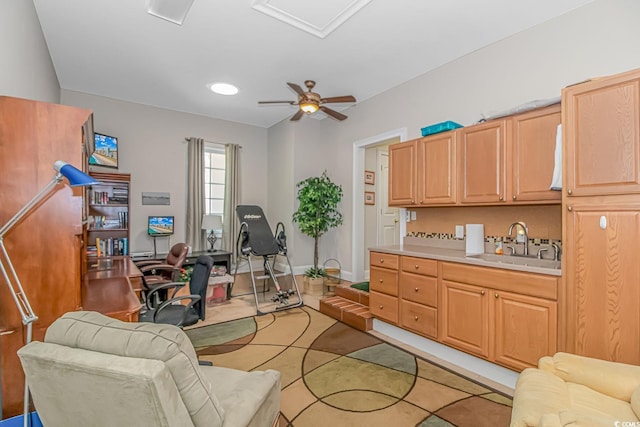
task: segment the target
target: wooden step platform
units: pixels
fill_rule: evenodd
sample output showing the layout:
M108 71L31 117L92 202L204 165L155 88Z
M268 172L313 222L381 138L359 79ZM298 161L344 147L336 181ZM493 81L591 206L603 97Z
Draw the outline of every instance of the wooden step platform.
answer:
M373 317L369 311L368 302L368 293L351 288L347 285L341 285L336 287L336 296L324 298L319 301L319 311L327 315L343 322L357 329L364 331L368 331L372 329L373 325Z

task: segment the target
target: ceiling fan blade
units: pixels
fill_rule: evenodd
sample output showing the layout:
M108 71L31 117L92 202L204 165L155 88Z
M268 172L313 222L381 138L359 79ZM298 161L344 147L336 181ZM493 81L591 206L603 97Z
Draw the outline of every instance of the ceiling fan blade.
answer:
M284 103L292 105L296 105L296 102L294 101L258 101L258 104L269 104L280 103Z
M321 106L318 108L324 112L329 115L336 119L341 121L349 117L345 115L329 108L327 107Z
M304 93L300 86L294 83L286 83L299 95L303 95Z
M291 117L290 121L297 121L303 116L304 112L302 110L298 110L294 115L294 116Z
M356 100L353 96L349 95L350 96L343 96L335 97L323 98L319 101L322 103L341 103L352 102L356 102Z

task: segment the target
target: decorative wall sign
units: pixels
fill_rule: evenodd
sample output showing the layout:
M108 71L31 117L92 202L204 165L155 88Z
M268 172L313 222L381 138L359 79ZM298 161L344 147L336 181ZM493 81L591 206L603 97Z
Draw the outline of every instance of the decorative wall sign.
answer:
M364 196L365 205L375 205L375 192L371 192L365 191L365 198Z
M142 192L142 205L170 205L170 193L160 192Z
M365 184L367 184L374 185L375 183L375 173L376 172L372 171L365 170Z

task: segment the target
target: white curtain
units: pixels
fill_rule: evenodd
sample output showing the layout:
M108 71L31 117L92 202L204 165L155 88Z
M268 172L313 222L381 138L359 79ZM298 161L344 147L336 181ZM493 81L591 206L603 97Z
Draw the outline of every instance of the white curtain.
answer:
M199 251L206 250L206 230L201 229L202 218L205 211L204 182L204 147L205 143L203 138L192 137L187 139L188 145L187 195L186 230L186 240L187 244L191 245L194 251Z
M239 224L235 210L240 200L240 196L239 192L240 186L240 153L241 147L236 144L227 144L225 148L225 185L224 208L223 216L224 220L222 242L222 249L232 253L232 258L235 257L235 243L239 229Z

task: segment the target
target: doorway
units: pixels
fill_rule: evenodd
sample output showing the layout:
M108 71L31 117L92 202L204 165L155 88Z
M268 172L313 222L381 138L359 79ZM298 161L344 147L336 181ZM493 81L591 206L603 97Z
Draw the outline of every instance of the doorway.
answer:
M382 220L381 206L388 208L386 187L388 183L387 177L383 178L385 171L381 171L378 166L378 147L385 147L392 143L406 141L407 128L401 128L353 143L353 191L352 244L352 282L360 281L368 279L368 247L377 246L379 237L379 224ZM380 184L383 180L385 185L382 189L379 184L373 186L364 182L365 170L370 170L371 166L366 167L367 149L373 149L375 166L373 168L376 173L375 183ZM375 227L367 226L367 218L365 214L366 208L372 205L365 205L365 191L374 191L375 197L374 221L369 218L369 222L375 222ZM406 229L401 208L399 214L400 220L396 225L395 233L398 239L398 244L402 241L401 237Z

